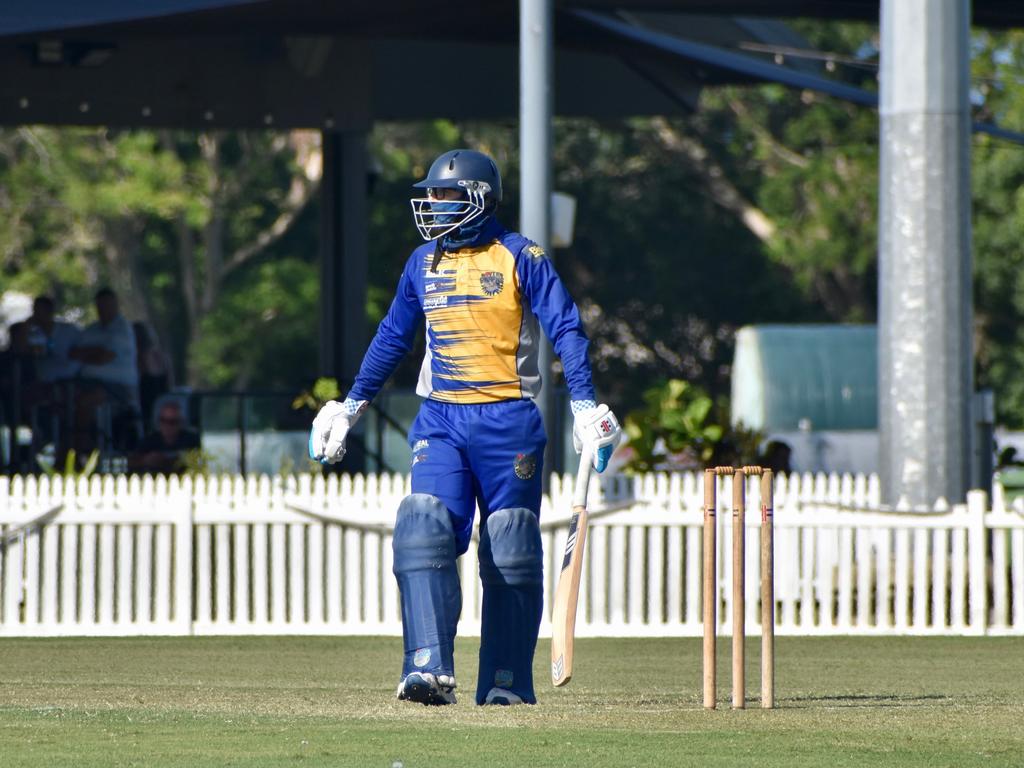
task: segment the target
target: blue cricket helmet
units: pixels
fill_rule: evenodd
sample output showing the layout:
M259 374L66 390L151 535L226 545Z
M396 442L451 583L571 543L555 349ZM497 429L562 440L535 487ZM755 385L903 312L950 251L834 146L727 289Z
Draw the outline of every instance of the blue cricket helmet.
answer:
M466 224L484 214L493 212L502 197L502 189L500 173L494 160L484 153L467 149L457 149L443 153L431 165L426 178L414 184L414 188L427 190L427 198L412 198L411 203L417 228L425 240L434 240ZM440 201L430 192L436 189L456 189L462 192L460 199Z

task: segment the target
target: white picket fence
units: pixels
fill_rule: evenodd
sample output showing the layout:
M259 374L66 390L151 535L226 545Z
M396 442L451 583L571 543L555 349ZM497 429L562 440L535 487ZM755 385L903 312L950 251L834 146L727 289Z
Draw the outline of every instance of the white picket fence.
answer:
M191 634L401 634L397 588L392 573L391 535L395 510L409 489L405 476L167 479L103 476L75 482L28 477L0 478L0 636ZM990 509L984 493L972 492L965 504L929 512L879 511L876 477L778 477L775 497L776 629L779 634L1024 634L1024 517L996 494ZM688 474L594 479L591 491L591 525L577 627L577 636L679 636L700 634L702 477ZM555 477L542 509L547 600L550 605L567 531L572 479ZM719 492L719 612L722 633L731 630L731 520L727 479ZM460 562L465 599L459 633L478 634L481 597L474 544ZM748 515L746 627L758 634L759 514ZM758 510L758 485L750 482L748 508Z

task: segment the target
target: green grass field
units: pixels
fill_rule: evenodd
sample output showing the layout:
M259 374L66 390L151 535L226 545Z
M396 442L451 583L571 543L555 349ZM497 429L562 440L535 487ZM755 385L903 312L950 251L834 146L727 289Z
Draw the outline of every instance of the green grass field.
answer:
M700 640L579 640L576 675L568 687L556 690L548 684L545 641L538 648L539 706L508 709L473 706L477 640L461 641L456 654L463 701L455 707L430 708L393 700L401 641L395 638L314 638L0 639L0 766L383 766L529 766L827 766L1024 766L1024 638L778 638L776 711L761 711L755 698L742 713L729 710L728 641L720 642L719 711L707 712L700 707ZM759 692L757 638L750 639L748 653L748 691Z

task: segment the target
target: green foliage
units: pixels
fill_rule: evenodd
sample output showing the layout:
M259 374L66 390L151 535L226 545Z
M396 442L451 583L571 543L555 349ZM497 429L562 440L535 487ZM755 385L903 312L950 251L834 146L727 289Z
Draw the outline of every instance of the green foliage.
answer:
M315 372L317 284L315 218L302 216L315 190L311 158L319 153L317 133L206 133L34 128L0 132L0 201L12 203L0 226L0 263L13 288L33 293L53 292L61 309L88 320L94 290L108 284L121 294L123 310L129 319L150 321L175 359L178 380L197 386L285 386ZM291 232L299 220L314 234L306 239ZM261 344L252 344L252 329L258 329ZM239 327L249 328L249 336L240 338Z
M62 476L66 479L72 480L89 477L95 472L100 456L99 450L94 450L89 454L81 468L78 465L78 457L74 449L69 449L65 456L65 460L63 470L59 470L55 465L53 454L38 454L36 458L37 464L49 477Z
M179 466L183 475L193 477L209 477L212 471L214 460L212 454L200 448L186 450L182 452L179 461Z
M597 387L614 409L628 411L651 381L680 378L702 388L716 405L727 395L735 329L743 324L775 322L874 322L877 312L878 113L806 91L767 86L703 88L699 111L684 117L601 121L560 117L555 123L553 157L556 188L578 198L575 243L551 256L585 317ZM61 308L88 320L93 290L107 282L122 293L130 319L149 319L174 357L177 381L199 386L295 390L317 376L319 216L316 172L320 138L315 133L138 131L28 127L0 130L0 269L4 289L55 293ZM972 148L977 383L995 390L998 423L1024 428L1024 191L1024 149L996 138L975 135ZM370 197L368 335L386 312L407 255L419 244L406 200L434 156L453 146L476 146L493 154L502 168L506 191L499 217L514 229L518 221L518 133L514 123L431 121L375 124L369 140L376 171ZM977 119L1024 131L1024 32L974 30L972 49L972 97ZM837 55L830 78L868 89L877 89L878 31L874 25L797 20L788 23L814 48ZM394 377L397 386L413 386L422 340Z
M739 325L757 322L781 322L797 318L803 302L783 271L766 259L759 241L707 193L707 176L683 154L665 145L664 133L690 141L701 128L697 117L664 120L665 132L655 119L635 119L612 125L586 120L557 121L555 135L556 188L578 199L575 242L571 248L555 251L554 260L571 293L577 298L592 341L591 356L599 390L614 408L624 411L636 405L636 394L658 379L683 378L717 395L727 392L733 332Z
M775 226L765 243L765 256L788 273L803 302L801 321L872 322L877 312L877 264L878 119L875 111L818 94L771 85L753 88L733 87L706 90L702 96L702 112L695 119L704 129L707 142L718 152L730 173ZM826 24L819 22L795 22L811 47L862 62L860 67L844 66L830 76L870 90L877 89L872 74L877 61L876 26L864 24Z
M310 378L316 374L316 332L318 319L315 308L320 294L316 266L302 260L285 257L255 265L233 280L216 307L203 319L200 333L191 346L191 359L208 384L214 387L286 388L298 380Z
M328 377L321 377L316 380L311 389L300 392L293 401L292 408L296 410L306 408L315 412L320 410L328 401L341 399L341 392L337 379Z
M1016 429L1024 428L1024 325L1024 251L1020 248L1024 238L1024 148L987 136L975 136L972 147L973 237L977 371L977 385L995 390L997 423ZM1024 32L1017 30L999 33L982 32L976 33L973 66L976 86L973 94L978 104L978 118L993 121L1010 130L1024 131L1024 84L1020 72L1020 63L1024 58Z
M322 475L324 471L324 465L308 456L297 462L292 456L286 455L282 457L278 471L278 476L283 477L287 477L295 475Z
M642 472L669 469L695 469L718 464L753 464L757 454L758 434L728 426L728 416L724 407L716 407L714 400L701 388L677 378L646 390L643 396L645 407L628 413L623 427L629 438L630 458L627 466L631 471Z

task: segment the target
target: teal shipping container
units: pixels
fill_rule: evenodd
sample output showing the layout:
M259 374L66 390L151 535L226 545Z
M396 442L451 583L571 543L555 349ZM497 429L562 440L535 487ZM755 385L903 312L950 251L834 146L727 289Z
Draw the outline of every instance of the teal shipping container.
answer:
M877 430L877 330L875 325L759 325L742 327L737 333L731 385L731 422L768 433L781 431L804 430Z

